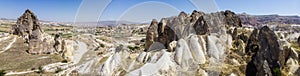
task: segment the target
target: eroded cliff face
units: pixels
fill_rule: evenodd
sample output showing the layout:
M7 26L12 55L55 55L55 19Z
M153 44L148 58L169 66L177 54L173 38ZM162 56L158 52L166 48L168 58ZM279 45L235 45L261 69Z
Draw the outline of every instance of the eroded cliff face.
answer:
M25 50L30 54L48 54L61 53L65 52L68 48L66 40L63 40L60 36L60 34L56 34L55 37L51 37L53 36L46 34L48 33L44 33L40 23L37 17L31 10L27 9L18 19L15 25L12 26L11 34L17 35L23 38L24 39L26 44L28 44L28 48ZM69 40L68 42L70 43Z
M289 40L289 36L282 35L283 33L275 31L267 26L259 28L251 28L242 26L241 21L235 13L230 11L224 11L212 13L206 13L196 10L189 14L182 12L177 16L165 18L159 20L153 19L146 33L145 46L144 52L139 49L132 50L136 47L127 47L132 44L127 44L118 38L112 40L98 39L92 35L78 35L78 38L88 42L78 42L62 38L61 34L48 35L44 33L35 15L28 10L18 19L17 25L13 26L12 33L20 36L25 39L28 45L28 53L33 54L46 54L61 53L62 57L70 63L58 63L46 65L41 69L47 72L54 72L60 69L66 69L63 71L58 73L58 75L68 75L74 72L75 74L92 75L96 74L105 76L118 75L157 75L162 76L191 75L204 76L233 75L241 76L245 75L249 76L256 75L299 75L299 55L298 48L293 47L292 42L294 40ZM100 52L97 56L91 49L99 52L99 48L95 49L93 48L97 46L101 46ZM73 45L70 44L77 44L78 49L73 49ZM108 30L111 32L112 28Z
M232 71L224 73L222 69L229 64L224 62L227 60L226 56L230 51L232 41L232 37L230 33L231 27L236 28L241 27L240 21L238 17L236 17L234 13L229 11L212 13L208 14L203 12L193 11L193 14L186 14L185 12L181 12L177 17L164 18L159 21L153 20L150 25L148 29L145 44L146 45L145 52L141 52L136 58L136 60L127 61L126 65L121 63L128 58L127 57L119 59L119 55L125 55L121 52L117 52L112 56L107 59L111 59L105 62L101 68L100 75L119 75L125 70L127 75L222 75L228 75L234 72ZM235 74L240 75L244 74L240 71L235 72ZM112 66L120 66L124 68L115 68ZM236 65L241 63L235 59ZM241 66L240 65L233 67L237 68ZM130 59L132 58L128 57ZM128 67L128 69L125 68Z
M130 66L129 69L122 69L122 71L127 71L126 75L293 75L297 73L294 67L293 69L287 70L286 66L293 66L298 63L299 60L297 56L297 52L291 52L291 47L284 43L285 40L278 39L278 34L275 34L273 30L266 26L261 28L255 28L243 27L239 18L235 13L227 10L228 11L224 11L213 13L205 13L197 11L193 11L191 15L181 11L178 16L160 19L160 22L153 20L148 29L145 44L145 52L140 53L131 64L119 65L120 66ZM114 72L121 69L114 69ZM290 74L282 74L286 72ZM106 70L107 68L101 68ZM110 75L114 73L109 73ZM164 61L166 62L159 62Z
M49 49L47 48L43 48L46 47L50 44L44 44L42 43L47 41L45 39L43 42L42 34L43 36L43 32L39 23L39 21L34 13L27 9L22 16L19 17L17 21L16 25L12 26L12 34L18 35L24 38L28 44L28 48L27 52L33 54L43 53L44 49L47 50ZM41 44L43 45L40 45Z
M146 43L146 49L150 48L148 47L154 42L150 42L152 41L161 43L167 47L170 42L179 40L179 39L188 37L190 34L201 35L208 35L212 33L219 34L226 34L227 30L227 28L232 27L241 27L241 21L237 16L235 13L231 12L232 11L219 12L208 14L202 13L204 12L192 11L194 12L190 15L186 14L185 12L181 12L177 17L163 18L158 24L157 20L153 20L149 27L147 32Z

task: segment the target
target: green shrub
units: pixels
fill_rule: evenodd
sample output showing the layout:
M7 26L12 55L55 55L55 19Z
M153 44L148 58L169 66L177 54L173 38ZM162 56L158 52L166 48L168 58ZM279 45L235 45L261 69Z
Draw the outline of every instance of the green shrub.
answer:
M135 46L133 47L131 46L126 47L131 50L136 50L140 48L141 47Z
M44 67L40 66L39 65L37 73L43 73L44 71L43 72L43 68Z
M273 71L274 72L274 76L281 76L281 72L279 66L278 68L274 68Z
M5 70L0 70L0 76L4 76L6 74Z
M69 62L65 59L60 62L64 63L68 63Z
M104 44L100 44L100 47L104 48L106 46Z

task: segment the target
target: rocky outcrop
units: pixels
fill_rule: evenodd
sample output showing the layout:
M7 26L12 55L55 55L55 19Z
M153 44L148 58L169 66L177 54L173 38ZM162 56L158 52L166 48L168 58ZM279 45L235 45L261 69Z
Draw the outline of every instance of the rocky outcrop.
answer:
M260 47L259 44L258 35L259 31L256 29L254 29L251 34L247 42L247 44L245 50L246 53L253 52L254 52L258 51Z
M158 25L158 31L157 29L158 33L158 42L162 43L162 45L163 43L165 47L169 45L170 42L175 41L177 40L177 36L173 30L170 26L166 26L166 24L167 24L165 19L163 18Z
M170 52L166 52L166 50L162 49L164 50L160 50L160 52L155 53L155 54L151 56L155 58L153 58L151 58L150 63L147 63L143 65L143 66L139 68L129 72L127 75L132 76L144 75L151 76L172 76L176 75L176 67L175 63L171 60L172 58L171 59L171 54ZM161 54L159 55L161 56L156 57L157 53ZM158 58L160 59L155 59Z
M206 61L205 54L204 53L205 49L204 51L201 45L200 47L200 44L198 42L199 40L197 36L195 35L191 35L188 41L188 43L190 51L191 52L194 59L196 63L200 64L204 64Z
M178 41L171 41L173 42L169 43L169 46L167 48L169 52L173 52L175 49L177 42Z
M35 38L30 36L35 35L33 36L38 36L42 35L40 33L42 33L43 32L40 26L39 21L34 13L32 12L28 9L27 9L23 15L18 18L16 25L12 26L12 34L13 34L25 37L25 36L29 36L30 40L31 38ZM37 32L41 32L39 33ZM34 33L35 32L37 33Z
M12 34L21 36L22 37L26 40L26 43L28 43L28 48L27 52L31 54L38 54L47 53L51 52L48 50L51 48L47 48L48 44L50 44L45 41L42 41L46 39L42 39L43 31L41 28L39 21L35 14L28 9L27 9L23 15L18 18L16 25L13 25L12 28Z
M242 27L241 21L239 17L237 17L239 16L235 14L235 13L228 10L227 9L224 13L225 17L225 20L228 25L239 27Z
M56 34L54 38L54 45L53 46L56 52L60 53L63 52L63 51L65 47L64 48L65 44L66 44L64 40L62 40L60 35L58 34Z
M15 25L12 26L12 30L11 33L15 35L21 36L24 40L25 38L27 45L28 43L28 47L26 50L28 53L33 54L46 54L61 53L67 49L65 41L61 39L60 35L56 34L56 35L54 38L47 34L44 34L38 19L36 15L28 9L27 9L23 15L19 17ZM54 43L53 48L51 43Z
M146 35L145 50L149 49L149 48L153 43L157 41L158 34L157 29L158 31L158 23L156 19L153 19L149 27Z
M193 27L195 30L196 34L200 35L204 35L209 33L208 24L207 26L206 20L205 22L203 16L200 16L196 22L193 26Z
M212 13L208 14L204 14L203 12L199 12L194 10L192 14L190 15L186 14L185 12L181 12L178 16L179 17L175 17L163 18L157 25L157 21L155 20L152 21L148 29L148 31L146 41L146 48L144 49L148 49L150 45L157 41L158 42L162 43L165 47L169 46L169 43L173 41L177 41L179 39L183 38L187 38L190 34L203 35L208 35L212 33L225 34L226 34L226 27L240 27L241 25L241 21L237 16L236 14L230 11ZM157 31L154 30L158 29L157 30Z
M263 26L259 31L258 35L256 34L257 32L255 29L250 37L250 43L246 44L248 45L246 46L251 48L251 51L256 51L252 57L252 60L248 63L246 71L246 75L248 76L259 75L257 76L268 75L273 75L278 76L276 75L281 75L281 66L283 66L286 60L287 56L288 55L284 53L286 53L289 51L281 50L278 42L277 41L277 37L273 31L266 26ZM254 46L256 46L255 48L254 50ZM252 39L253 38L255 39ZM256 43L258 44L255 44Z
M177 45L175 51L175 59L174 59L177 64L181 66L182 69L187 70L189 69L191 65L190 64L194 63L193 58L188 45L186 41L184 39L180 39L179 41L178 39Z

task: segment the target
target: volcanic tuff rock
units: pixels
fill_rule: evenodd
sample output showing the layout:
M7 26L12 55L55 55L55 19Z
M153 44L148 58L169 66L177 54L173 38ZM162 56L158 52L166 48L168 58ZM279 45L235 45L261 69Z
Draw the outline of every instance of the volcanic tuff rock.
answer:
M291 44L285 44L284 40L280 42L273 31L267 27L264 27L259 30L249 27L241 27L241 21L234 13L229 11L212 13L205 13L195 11L191 14L189 14L182 12L177 16L170 17L161 19L159 23L154 19L148 28L146 36L145 47L146 47L144 52L136 53L130 53L129 57L127 51L116 51L112 53L113 55L108 58L102 66L100 72L101 75L125 75L125 73L128 75L165 75L170 76L179 75L190 75L211 76L228 75L230 76L235 75L239 76L248 75L280 75L279 72L289 72L292 74L297 73L298 55L298 49L292 48ZM282 68L285 66L289 68Z
M158 27L158 23L156 19L153 19L149 27L147 32L146 41L145 48L148 49L151 45L152 44L155 42L157 42L158 32L157 33Z
M42 35L40 33L42 33L43 32L41 28L38 20L35 14L28 9L27 9L23 15L18 18L16 25L13 25L12 28L12 32L13 34L25 37L25 36L29 36L29 38L33 38L31 36L33 35L38 36ZM37 32L41 32L39 33ZM37 39L36 37L35 39ZM37 33L34 33L35 32Z
M13 25L12 28L12 34L18 35L23 37L25 38L27 43L28 43L28 47L29 46L27 51L29 52L27 53L35 54L39 54L44 52L44 46L45 48L47 44L45 44L45 46L39 44L43 44L43 41L42 36L43 32L40 26L39 21L33 12L31 12L28 8L23 15L18 18L16 25Z
M250 37L249 42L254 42L252 43L248 43L247 47L251 47L250 48L251 51L255 51L254 55L252 56L252 60L248 63L246 71L246 75L252 76L253 75L260 75L258 76L265 75L273 75L278 76L276 75L281 75L281 70L280 70L285 63L286 60L288 56L288 53L291 53L287 50L281 50L278 42L277 41L277 37L273 31L266 26L265 26L260 29L258 35L256 30L255 29ZM253 38L255 39L252 39ZM255 44L256 43L258 44Z
M55 36L54 41L53 41L52 37L46 34L44 34L42 28L41 30L41 25L36 15L28 9L27 9L23 15L19 17L15 25L12 26L12 30L11 33L15 35L21 36L22 38L26 40L26 43L28 43L28 48L26 51L31 54L50 54L64 51L65 48L66 50L66 45L65 41L64 41L60 38L58 34ZM51 43L54 43L53 47L51 47Z
M247 45L245 49L246 53L252 52L256 52L259 48L258 34L258 30L256 29L254 29L249 38L248 41Z
M232 27L230 26L236 27L240 27L241 25L241 21L236 14L230 11L220 12L208 14L202 13L204 12L199 12L194 10L192 14L190 15L186 14L185 12L181 12L177 17L163 18L159 23L155 20L152 21L149 27L147 32L146 43L146 48L144 49L148 49L150 45L154 42L159 42L166 46L167 47L171 41L176 41L180 39L181 38L185 38L189 36L190 34L203 35L207 35L211 33L215 33L224 34L227 32L226 27Z

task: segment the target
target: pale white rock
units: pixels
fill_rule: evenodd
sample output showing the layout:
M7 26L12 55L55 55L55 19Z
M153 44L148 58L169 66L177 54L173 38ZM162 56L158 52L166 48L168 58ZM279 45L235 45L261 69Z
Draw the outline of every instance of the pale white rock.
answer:
M217 38L219 37L216 37L220 35L215 35L211 34L210 36L207 36L207 49L208 51L207 52L209 57L208 61L209 59L209 64L207 69L211 70L212 72L207 73L210 75L218 75L222 72L221 71L223 65L223 62L225 58L226 45L225 41L222 41L227 39L221 39L224 37Z
M174 73L176 69L175 67L175 63L173 61L172 63L171 57L171 53L167 52L164 52L163 54L156 63L147 63L140 68L135 70L128 73L128 76L158 76L156 75L165 76L174 76L175 73Z
M300 65L298 65L298 61L292 58L289 58L286 63L286 64L289 68L288 73L289 75L293 75L298 69Z
M183 53L183 45L179 44L179 42L177 43L177 45L176 45L176 49L175 49L175 56L174 59L178 64L181 64L182 58L181 58ZM184 42L182 40L180 40L180 43ZM184 41L185 42L185 41Z
M198 72L200 76L208 76L207 72L205 70L201 69L199 69Z
M155 52L154 55L151 56L150 59L149 63L155 63L158 59L158 52Z
M184 39L180 39L179 41L178 39L177 45L175 51L175 61L181 66L182 70L188 70L190 67L189 66L194 63L192 55L189 49L189 47L185 40Z
M57 62L59 63L54 63L43 66L42 70L45 72L54 72L58 71L58 68L63 69L67 68L66 64L67 66L68 64L69 63L65 63Z
M233 73L232 73L228 76L237 76Z
M227 34L226 36L227 40L226 38L226 43L228 48L232 48L232 41L233 43L232 39L233 40L231 35L229 35Z
M143 61L147 54L146 52L141 52L143 53L140 53L136 60L139 62L143 62Z
M173 52L176 46L177 42L178 41L171 41L173 42L169 43L168 50L171 52Z
M231 60L234 65L240 65L240 63L235 59L233 59Z
M73 41L66 40L65 43L66 41L66 47L64 51L63 52L62 57L70 62L73 62L74 61L73 52L72 51L74 50L73 46L74 48Z
M296 52L294 48L291 48L291 56L296 59L300 58L299 57L298 53Z
M206 61L203 51L203 50L199 43L198 42L198 37L195 35L191 35L188 42L190 51L193 57L196 62L196 63L200 64L204 64Z
M213 58L218 59L221 57L219 56L220 54L218 47L217 48L218 42L217 44L218 38L214 36L207 36L207 40L208 44L207 42L208 46L208 56L212 57Z
M116 54L111 55L105 62L101 67L100 71L100 75L103 76L111 76L115 73L113 72L118 72L116 70L119 66L120 68L121 61L121 57L119 53L114 53Z
M199 43L202 48L203 51L205 55L207 55L207 51L206 53L207 49L206 46L206 42L203 36L199 36Z

